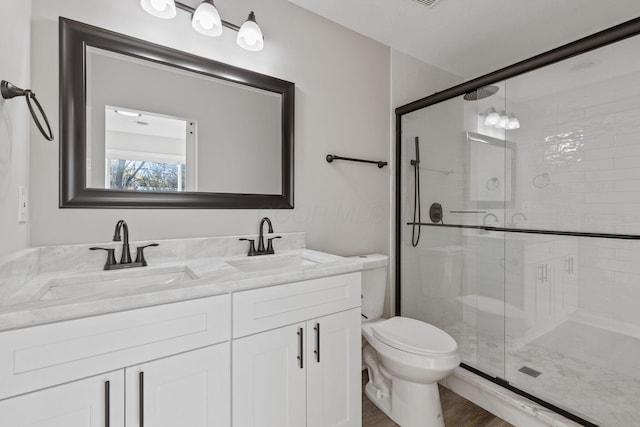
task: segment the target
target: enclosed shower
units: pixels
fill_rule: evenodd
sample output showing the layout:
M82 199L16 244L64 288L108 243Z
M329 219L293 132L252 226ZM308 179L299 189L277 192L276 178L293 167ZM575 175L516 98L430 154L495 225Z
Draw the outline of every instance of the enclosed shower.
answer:
M640 35L640 18L412 103L397 109L397 233L396 313L431 323L449 333L458 342L463 368L534 400L584 425L625 426L640 425L640 257Z

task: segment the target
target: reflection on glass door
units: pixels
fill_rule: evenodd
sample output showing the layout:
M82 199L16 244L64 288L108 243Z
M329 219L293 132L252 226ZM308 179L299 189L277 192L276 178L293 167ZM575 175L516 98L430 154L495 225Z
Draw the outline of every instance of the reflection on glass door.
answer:
M633 426L640 420L640 376L636 367L640 352L640 150L640 56L640 40L637 36L492 85L469 94L445 100L401 116L402 137L400 222L402 229L399 264L401 277L401 314L428 322L445 330L457 340L463 363L589 422L606 426ZM416 174L412 168L415 137L419 137L421 208L426 213L434 202L442 205L443 217L437 224L423 213L419 245L412 247L411 242Z

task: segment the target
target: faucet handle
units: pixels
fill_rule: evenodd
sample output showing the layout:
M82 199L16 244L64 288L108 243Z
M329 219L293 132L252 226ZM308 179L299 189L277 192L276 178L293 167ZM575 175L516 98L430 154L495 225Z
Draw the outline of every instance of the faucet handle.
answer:
M108 270L111 269L110 267L117 264L115 256L115 249L113 248L91 247L92 248L88 248L93 251L98 250L103 250L107 252L107 256L104 267L104 270Z
M144 256L144 249L148 247L156 247L160 245L157 243L153 243L146 245L137 247L135 263L141 263L141 266L146 266L148 265L146 260Z
M255 241L254 239L240 238L239 237L239 241L246 241L250 242L249 250L247 255L250 256L256 256Z
M281 236L274 236L276 237L268 238L267 240L268 242L266 252L268 254L274 254L275 252L273 246L273 242L271 242L275 239L279 239L283 237Z

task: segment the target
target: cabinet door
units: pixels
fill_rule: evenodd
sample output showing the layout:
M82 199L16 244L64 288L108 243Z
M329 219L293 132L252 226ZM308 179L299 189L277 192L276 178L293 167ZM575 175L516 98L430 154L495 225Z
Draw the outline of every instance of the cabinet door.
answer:
M307 427L361 427L361 325L359 308L346 311L315 319L307 322L307 423Z
M235 340L233 342L233 418L235 427L300 427L306 425L306 365L311 362L305 356L305 323L299 323Z
M535 290L536 302L536 321L545 323L551 320L553 312L551 286L553 274L553 260L546 260L536 265L535 272L535 280L536 286Z
M0 401L0 426L21 427L124 427L124 370L113 372L65 384Z
M560 273L559 281L558 285L560 294L559 299L560 299L559 312L567 315L576 311L578 302L578 288L576 254L570 254L557 259L557 268Z
M126 415L127 427L171 427L182 426L197 427L230 426L230 348L227 342L134 366L126 369Z

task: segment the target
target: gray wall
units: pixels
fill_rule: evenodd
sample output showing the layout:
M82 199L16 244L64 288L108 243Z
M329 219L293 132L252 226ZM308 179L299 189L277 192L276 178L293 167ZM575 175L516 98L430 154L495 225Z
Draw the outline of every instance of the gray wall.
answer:
M18 224L18 186L28 187L29 125L30 118L24 98L15 98L11 100L0 99L0 256L28 247L28 224ZM0 63L0 80L7 80L22 88L30 88L30 28L31 0L0 0L0 52L2 56ZM47 142L38 133L33 146L38 149ZM44 103L45 108L50 106ZM49 114L56 113L52 110Z
M91 93L92 165L93 182L100 183L99 178L104 182L104 148L105 106L109 105L193 120L197 121L197 191L210 192L237 193L281 194L282 183L281 176L281 101L279 96L182 71L133 61L123 56L115 56L93 53L91 57L91 73L87 72L88 84Z
M222 235L255 232L260 218L266 214L273 220L276 231L307 231L308 247L344 255L369 252L389 253L390 169L344 162L329 164L324 159L328 153L387 160L389 156L390 118L390 52L388 48L297 7L285 0L254 1L244 0L224 3L220 8L225 20L241 24L250 10L254 10L265 34L266 46L261 53L249 53L237 47L231 30L216 39L206 38L193 31L187 14L179 11L176 20L164 21L146 14L135 0L97 0L89 2L81 0L33 0L33 83L41 100L49 109L57 133L58 74L57 69L57 19L62 16L92 24L291 81L296 82L295 210L265 211L243 210L91 210L58 208L58 144L45 146L33 135L31 244L43 245L103 241L109 239L114 223L122 217L130 224L132 239L154 239Z

